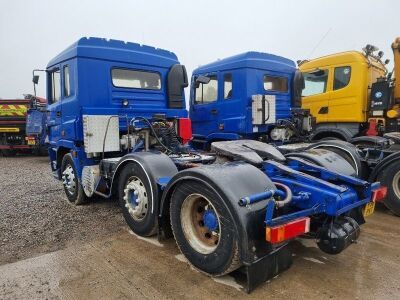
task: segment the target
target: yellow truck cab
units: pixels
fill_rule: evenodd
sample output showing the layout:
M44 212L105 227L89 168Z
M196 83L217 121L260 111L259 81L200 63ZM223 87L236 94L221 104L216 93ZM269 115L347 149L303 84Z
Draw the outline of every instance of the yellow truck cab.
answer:
M303 61L298 65L304 76L305 82L305 87L302 93L302 108L306 109L310 109L311 113L316 119L317 124L313 139L316 140L333 137L344 140L348 140L366 130L368 127L370 89L373 83L380 78L384 78L387 72L385 64L380 61L379 57L372 56L356 51L349 51L326 56L309 61Z

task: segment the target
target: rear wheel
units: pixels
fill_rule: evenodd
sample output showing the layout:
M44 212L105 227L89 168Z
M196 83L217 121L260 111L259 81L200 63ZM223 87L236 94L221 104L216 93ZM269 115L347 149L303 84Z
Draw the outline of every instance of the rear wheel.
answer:
M69 201L75 204L75 205L79 205L83 204L87 201L87 197L84 192L81 182L78 178L76 168L71 154L67 154L62 158L61 170L64 190Z
M377 179L381 182L382 185L387 187L387 196L384 202L385 206L391 210L395 214L400 217L400 161L393 163L389 165L379 174Z
M170 214L171 224L177 245L181 251L193 266L202 271L214 276L218 276L226 274L240 267L240 263L238 245L238 241L232 217L223 202L220 196L204 184L194 181L190 181L181 183L177 186L172 196L170 206Z
M123 215L128 225L133 232L141 236L149 236L154 235L157 231L157 215L153 209L154 193L153 195L152 184L148 175L138 163L129 163L123 169L119 177L119 202L123 212Z

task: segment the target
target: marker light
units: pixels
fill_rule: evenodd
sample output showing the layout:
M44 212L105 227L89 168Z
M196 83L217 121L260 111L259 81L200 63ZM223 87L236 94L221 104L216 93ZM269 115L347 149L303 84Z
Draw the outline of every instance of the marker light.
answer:
M310 230L310 217L301 218L284 224L272 227L266 227L266 240L271 243L274 244L282 242L293 238L306 233Z
M386 186L382 186L377 189L373 191L372 197L372 201L376 202L380 202L381 201L386 197L387 193L387 188Z

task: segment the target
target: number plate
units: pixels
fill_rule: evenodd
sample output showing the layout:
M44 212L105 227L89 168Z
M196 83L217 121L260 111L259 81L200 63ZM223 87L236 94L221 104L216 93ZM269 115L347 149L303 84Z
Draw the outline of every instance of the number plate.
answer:
M366 204L363 210L363 213L364 217L367 217L373 214L375 207L375 202L370 202Z
M28 140L27 143L28 141L28 145L36 145L36 144L35 140Z

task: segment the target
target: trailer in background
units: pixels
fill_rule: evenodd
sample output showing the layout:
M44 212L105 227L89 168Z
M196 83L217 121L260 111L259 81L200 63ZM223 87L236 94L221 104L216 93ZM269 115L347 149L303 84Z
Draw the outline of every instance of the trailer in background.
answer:
M3 156L12 156L19 152L29 153L43 151L41 148L45 143L45 132L46 100L41 98L27 97L24 99L8 99L0 100L0 151Z

